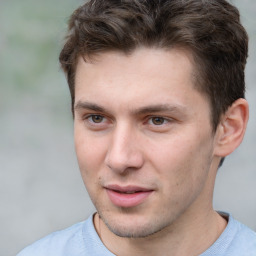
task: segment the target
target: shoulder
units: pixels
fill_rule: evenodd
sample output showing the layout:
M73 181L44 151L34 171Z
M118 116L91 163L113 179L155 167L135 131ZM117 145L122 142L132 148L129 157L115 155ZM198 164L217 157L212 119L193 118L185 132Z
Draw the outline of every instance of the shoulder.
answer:
M221 215L228 220L228 224L226 228L221 235L209 249L199 256L211 256L215 255L222 256L256 256L256 233L243 224L234 219L231 215L223 212L220 212Z
M69 255L76 256L93 255L97 256L101 255L108 256L114 256L104 245L100 239L94 227L93 222L93 214L87 220L76 224L68 228L51 234L39 240L26 248L20 252L17 256L71 256Z
M81 255L80 253L83 249L83 237L82 232L83 226L86 221L75 224L75 225L60 231L55 232L37 241L31 245L22 250L17 256L36 256L34 255L41 256L60 256L69 255L68 251L72 251L72 255Z
M255 256L256 254L256 233L252 230L246 226L239 222L235 220L233 220L233 225L236 226L236 230L237 230L236 234L233 239L231 243L232 247L237 251L241 251L242 255L251 256L249 255Z

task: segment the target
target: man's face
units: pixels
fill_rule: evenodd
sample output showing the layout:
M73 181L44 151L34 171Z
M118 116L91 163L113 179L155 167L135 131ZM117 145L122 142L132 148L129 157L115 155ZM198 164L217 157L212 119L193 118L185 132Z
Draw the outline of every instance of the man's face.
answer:
M117 52L109 52L96 55L93 61L84 62L81 57L78 63L75 84L75 119L74 123L75 143L78 160L82 176L89 194L99 214L111 231L120 236L131 237L144 237L159 231L175 223L183 216L195 217L196 213L211 207L211 197L214 180L213 170L214 148L214 139L210 119L210 107L206 97L197 91L193 85L193 66L189 53L177 49L167 50L142 48L134 51L130 56Z

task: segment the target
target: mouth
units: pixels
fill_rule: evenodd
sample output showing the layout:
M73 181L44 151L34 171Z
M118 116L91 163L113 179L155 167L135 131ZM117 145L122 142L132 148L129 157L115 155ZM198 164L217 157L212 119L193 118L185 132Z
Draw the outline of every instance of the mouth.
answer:
M137 206L141 204L148 199L148 197L152 194L154 190L136 186L124 186L114 185L110 185L105 187L108 196L110 200L114 205L119 207L128 208Z

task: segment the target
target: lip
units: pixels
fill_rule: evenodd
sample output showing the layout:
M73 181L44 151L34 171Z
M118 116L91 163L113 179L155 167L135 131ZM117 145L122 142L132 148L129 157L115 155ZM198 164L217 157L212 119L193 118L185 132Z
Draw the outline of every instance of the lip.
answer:
M105 187L108 196L110 200L114 205L119 207L128 208L137 206L141 204L152 194L154 190L145 188L143 187L129 185L129 186L110 185Z

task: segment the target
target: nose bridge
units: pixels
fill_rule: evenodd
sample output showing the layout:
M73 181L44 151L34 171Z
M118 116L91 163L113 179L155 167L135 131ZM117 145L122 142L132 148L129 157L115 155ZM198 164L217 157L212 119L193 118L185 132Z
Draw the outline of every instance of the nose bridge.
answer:
M143 157L138 143L136 130L132 126L125 123L121 123L115 127L112 133L111 141L107 152L106 159L106 163L109 168L113 170L118 172L122 172L130 168L136 169L140 168L143 163Z

